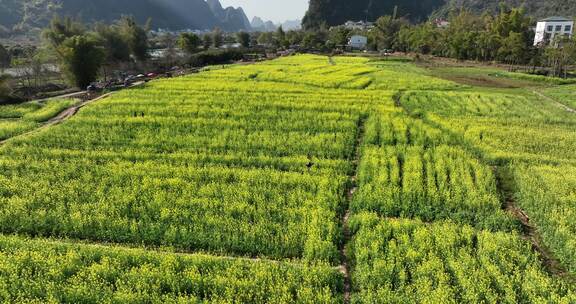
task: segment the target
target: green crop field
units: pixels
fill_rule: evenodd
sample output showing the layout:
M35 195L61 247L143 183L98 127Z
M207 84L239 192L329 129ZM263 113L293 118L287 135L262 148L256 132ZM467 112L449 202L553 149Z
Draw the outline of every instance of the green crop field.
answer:
M67 99L56 99L43 102L31 102L14 105L0 105L0 141L8 139L15 136L37 128L41 123L45 122L54 117L65 109L77 103L77 100Z
M0 106L0 139L11 139L0 145L0 302L11 303L575 303L576 245L576 177L576 115L553 101L554 93L570 86L551 81L538 89L547 99L527 89L477 87L436 77L433 71L404 60L298 55L250 65L232 65L183 77L153 81L141 87L124 90L88 105L68 120L25 135L71 105L74 101ZM529 228L514 210L522 210L530 220Z

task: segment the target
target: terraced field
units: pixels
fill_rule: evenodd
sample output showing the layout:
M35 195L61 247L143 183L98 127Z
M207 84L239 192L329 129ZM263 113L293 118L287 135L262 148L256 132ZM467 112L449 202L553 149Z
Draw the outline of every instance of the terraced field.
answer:
M434 77L426 70L401 60L378 61L360 58L299 55L253 65L231 66L180 78L154 81L142 87L125 90L90 105L65 122L22 137L10 132L11 140L0 145L0 277L0 301L14 303L502 303L574 303L576 299L571 277L576 260L571 250L576 238L570 218L576 207L572 191L548 176L575 165L570 156L573 116L530 93L511 90L488 92ZM544 244L533 250L534 238L523 231L523 223L509 207L512 203L531 217ZM517 136L504 140L514 129L496 127L507 124L530 131L539 137L558 136L538 145ZM543 178L527 178L536 165ZM562 271L547 264L551 258L557 258ZM537 130L541 125L556 130L552 135ZM538 193L544 181L552 193ZM547 210L540 206L543 194L548 200Z

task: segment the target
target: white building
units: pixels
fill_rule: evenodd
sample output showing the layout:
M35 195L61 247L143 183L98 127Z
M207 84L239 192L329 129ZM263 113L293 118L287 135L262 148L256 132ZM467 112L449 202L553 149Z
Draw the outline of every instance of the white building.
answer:
M374 23L370 22L360 21L357 22L353 21L348 21L343 25L346 29L353 30L366 30L371 29L374 27Z
M355 35L351 37L347 45L353 49L365 50L367 46L368 40L368 38L364 36L359 35Z
M442 19L435 19L434 22L437 28L448 28L450 26L450 22L446 20Z
M536 33L534 43L534 45L547 44L551 43L555 37L560 36L560 35L570 37L573 35L574 27L574 21L570 19L562 17L552 17L545 19L538 22L536 28Z

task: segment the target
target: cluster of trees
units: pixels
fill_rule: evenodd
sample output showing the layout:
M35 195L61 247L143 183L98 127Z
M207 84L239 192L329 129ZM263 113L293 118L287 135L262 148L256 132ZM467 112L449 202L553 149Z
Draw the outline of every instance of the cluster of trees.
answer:
M261 46L269 47L277 49L280 48L287 48L295 44L299 44L302 40L301 32L292 30L286 33L280 25L276 32L260 32L250 33L241 31L231 35L227 35L218 28L211 32L203 35L199 35L194 33L182 33L178 40L179 47L188 54L194 54L201 51L205 51L211 48L220 48L226 43L238 43L241 47L246 48Z
M566 72L566 67L576 60L576 40L566 37L560 37L549 45L533 46L534 32L530 29L534 21L526 15L523 8L509 8L502 4L499 14L493 15L486 13L482 15L477 15L465 10L450 15L448 27L440 27L432 22L428 22L412 26L408 21L388 16L384 16L377 20L375 29L368 34L373 49L389 49L406 52L413 52L453 58L461 60L495 61L515 65L527 65L532 66L534 70L539 66L547 66L552 67L554 76L560 76Z
M10 66L11 60L11 55L7 49L1 44L0 45L0 71Z
M0 43L0 103L7 101L10 97L12 92L11 88L8 82L8 77L2 75L2 71L6 68L10 66L11 60L11 56L8 50Z
M397 18L396 14L383 16L374 23L374 27L364 30L354 30L342 26L328 27L322 24L297 34L299 43L304 48L325 51L340 49L347 44L350 36L360 34L368 37L368 48L374 51L382 51L386 50L426 54L463 60L496 61L512 65L525 65L535 74L537 67L548 66L552 76L566 76L568 66L576 63L576 39L559 35L549 44L534 46L533 19L526 14L524 8L511 8L501 3L499 13L493 14L487 12L480 15L468 10L453 11L448 17L449 25L442 27L431 21L415 24L404 18Z
M201 36L195 33L190 32L181 34L178 40L178 46L184 51L188 54L194 54L203 50L207 50L212 47L216 48L220 48L226 42L226 38L222 30L216 28L210 33L205 34ZM248 35L248 40L250 35L244 32L239 32L237 37Z
M132 17L123 17L112 25L96 24L92 29L88 29L81 23L70 18L63 19L56 17L51 22L49 27L44 30L42 35L47 47L55 56L64 75L71 85L83 88L96 80L99 73L103 67L115 65L122 62L141 62L146 60L148 56L148 41L146 29L136 23Z

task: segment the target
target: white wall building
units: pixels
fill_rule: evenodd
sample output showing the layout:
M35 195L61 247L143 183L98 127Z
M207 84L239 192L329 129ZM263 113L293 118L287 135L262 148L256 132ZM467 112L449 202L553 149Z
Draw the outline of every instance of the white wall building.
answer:
M368 38L364 36L359 35L355 35L351 37L347 45L353 49L358 49L362 50L366 49L368 41Z
M374 23L370 22L360 21L357 22L353 21L347 21L343 26L348 29L351 30L366 30L370 29L374 27Z
M561 35L571 37L574 31L574 20L562 17L552 17L540 21L537 23L535 36L534 45L547 44L551 43L554 39L556 37Z

